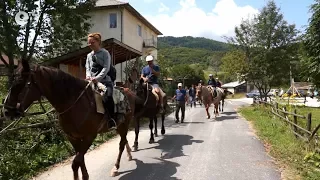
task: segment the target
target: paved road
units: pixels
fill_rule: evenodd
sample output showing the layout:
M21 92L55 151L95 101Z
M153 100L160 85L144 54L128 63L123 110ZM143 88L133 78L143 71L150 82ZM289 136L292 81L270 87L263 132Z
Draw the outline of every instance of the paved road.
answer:
M280 174L270 158L265 152L263 145L253 134L246 121L239 117L234 109L247 103L240 101L233 101L226 104L224 113L219 117L217 121L204 119L206 118L204 107L199 107L186 110L186 119L184 124L177 124L173 123L173 115L168 116L166 122L166 135L156 138L156 143L148 145L149 131L147 127L143 128L140 134L140 151L132 153L133 157L133 161L128 161L124 152L121 162L120 175L116 177L110 177L110 171L115 163L119 140L118 138L104 144L97 149L88 153L85 158L91 180L106 180L110 179L129 180L230 180L234 179L241 180L276 180L280 179ZM57 166L35 178L38 180L71 180L72 176L71 161ZM130 132L128 137L131 147L134 139L133 132Z

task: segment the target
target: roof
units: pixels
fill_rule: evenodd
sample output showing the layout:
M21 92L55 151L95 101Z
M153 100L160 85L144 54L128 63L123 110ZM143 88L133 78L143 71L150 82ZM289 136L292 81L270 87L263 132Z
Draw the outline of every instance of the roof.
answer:
M109 38L111 39L107 39L102 42L102 47L103 47L108 50L110 54L114 61L114 64L118 64L137 57L142 56L141 52L129 46L124 44L117 40L113 38ZM82 58L86 58L87 54L91 52L92 51L89 46L87 46L72 52L57 57L43 62L42 64L45 65L56 65L62 63L68 63L77 62Z
M116 0L97 0L96 5L96 9L106 9L110 8L123 7L126 9L136 17L149 28L154 31L157 35L164 35L155 27L147 20L134 8L127 2L124 2Z
M236 81L234 82L227 83L223 85L222 84L222 88L226 88L231 87L233 88L241 85L245 83L245 81L239 82L240 81Z

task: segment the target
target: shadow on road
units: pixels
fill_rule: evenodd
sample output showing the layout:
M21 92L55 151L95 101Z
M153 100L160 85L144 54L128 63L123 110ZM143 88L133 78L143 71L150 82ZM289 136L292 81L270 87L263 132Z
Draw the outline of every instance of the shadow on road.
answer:
M181 166L177 163L158 158L153 158L161 161L158 163L144 163L143 161L136 159L132 160L136 162L137 168L131 171L120 172L120 174L128 173L119 178L119 180L150 180L154 179L169 180L178 180L177 178L173 177L172 177L177 171L177 167Z
M185 155L183 152L183 146L187 145L191 145L194 143L203 143L203 140L193 140L193 136L187 135L165 135L163 139L161 139L157 142L159 145L153 148L162 150L161 157L163 159L169 159L182 156L186 156Z
M224 113L220 113L228 116L236 114L238 113L234 112L222 112Z
M238 118L238 116L221 116L217 118L217 121L232 120L234 120Z

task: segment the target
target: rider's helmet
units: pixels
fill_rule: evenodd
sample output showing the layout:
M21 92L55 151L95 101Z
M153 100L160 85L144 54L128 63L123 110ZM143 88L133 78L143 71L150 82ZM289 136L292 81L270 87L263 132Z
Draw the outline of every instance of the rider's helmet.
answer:
M199 83L202 83L202 80L199 80Z
M152 55L148 55L147 57L146 55L146 60L147 62L152 61L153 61L153 56Z
M209 77L213 77L213 75L211 74L209 74Z
M182 83L178 83L178 87L182 87Z
M217 80L219 80L218 76L216 79Z

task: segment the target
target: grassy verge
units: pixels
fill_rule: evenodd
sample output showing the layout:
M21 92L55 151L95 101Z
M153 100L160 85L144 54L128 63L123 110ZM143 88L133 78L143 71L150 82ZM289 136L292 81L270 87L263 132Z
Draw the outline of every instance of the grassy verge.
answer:
M257 135L264 141L268 148L270 155L276 158L282 168L284 168L283 176L287 179L301 179L314 180L319 179L320 175L320 167L319 165L320 161L319 154L315 153L314 146L310 144L305 143L300 140L296 139L291 131L289 126L283 121L277 118L273 118L273 116L265 109L256 105L255 107L249 107L241 108L240 112L248 121L252 123ZM300 113L301 114L305 112L310 111L310 109L299 109ZM314 114L319 115L318 112Z
M228 99L236 99L245 98L246 97L246 93L236 93L232 95L228 95L227 98Z

